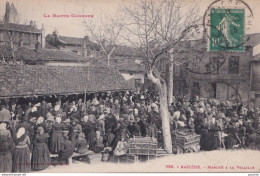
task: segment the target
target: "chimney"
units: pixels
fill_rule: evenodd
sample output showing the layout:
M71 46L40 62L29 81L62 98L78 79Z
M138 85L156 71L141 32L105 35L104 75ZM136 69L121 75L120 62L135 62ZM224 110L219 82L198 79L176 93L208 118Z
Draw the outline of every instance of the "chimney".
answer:
M33 21L31 19L30 24L30 26L33 27Z
M58 33L56 29L55 29L53 33L54 39L54 43L56 46L58 39Z
M82 56L85 57L87 56L87 53L86 42L85 38L84 38L82 50Z
M45 31L44 24L42 24L41 33L41 44L42 46L40 47L45 48Z
M36 21L33 22L33 27L36 28L37 28Z
M35 45L35 52L40 52L41 48L41 45L38 41Z
M86 35L84 38L84 42L90 41L88 36Z

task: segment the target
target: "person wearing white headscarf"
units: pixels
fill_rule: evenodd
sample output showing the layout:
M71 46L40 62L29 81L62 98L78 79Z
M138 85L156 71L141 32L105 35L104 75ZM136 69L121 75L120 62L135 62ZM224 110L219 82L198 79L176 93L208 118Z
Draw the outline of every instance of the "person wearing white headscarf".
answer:
M19 172L26 173L31 171L31 162L29 146L30 146L30 139L27 133L26 134L25 128L21 127L22 128L19 128L17 133L16 136L15 143L15 147L13 157L13 172Z
M44 132L44 128L40 126L37 130L37 135L36 133L35 138L33 142L34 146L32 154L32 169L35 170L41 170L45 169L51 164L51 160L48 147L47 146L48 137L50 136Z
M61 119L60 117L56 117L55 122L52 126L52 130L51 143L51 150L52 152L57 154L60 150L61 148L61 144L63 139L62 136L62 132L65 127L65 126L62 122L61 124Z
M173 119L178 120L179 120L181 112L180 114L180 111L175 111L173 114Z
M0 126L0 161L0 173L8 172L9 174L12 170L12 156L11 152L13 144L11 135L9 130L6 129L6 123L1 123Z
M61 117L56 117L55 121L56 123L60 123L61 121Z
M43 117L39 117L36 122L36 125L38 125L44 122L44 118Z
M87 122L88 120L88 115L86 115L80 120L83 122Z

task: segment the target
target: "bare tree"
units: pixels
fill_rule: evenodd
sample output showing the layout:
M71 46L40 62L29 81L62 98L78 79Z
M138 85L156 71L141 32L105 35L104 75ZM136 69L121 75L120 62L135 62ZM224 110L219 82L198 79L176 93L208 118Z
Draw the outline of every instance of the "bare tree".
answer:
M8 64L8 62L9 62L5 56L10 54L10 56L7 56L13 60L13 63L16 63L15 47L14 45L15 39L18 35L18 33L16 32L10 31L9 32L8 27L9 26L5 25L2 30L3 34L3 40L4 46L8 46L9 50L10 51L4 50L2 50L0 51L2 59L2 64ZM7 47L6 48L7 50Z
M177 1L167 0L142 0L137 3L127 7L122 7L121 11L124 17L124 24L122 25L124 30L122 37L139 51L143 56L143 62L147 69L147 77L155 84L159 91L160 105L160 114L162 121L162 126L164 145L165 150L169 153L172 153L172 142L171 138L168 105L168 99L172 97L172 95L168 95L167 91L172 92L172 87L170 87L171 90L167 89L167 85L165 80L157 67L159 63L165 62L171 64L170 72L171 76L170 80L173 80L172 75L173 71L172 64L174 63L173 54L175 52L174 47L181 41L186 40L190 37L191 31L197 29L198 16L196 7L187 8L181 3ZM167 58L167 53L171 55L171 58Z
M107 60L107 65L109 68L110 64L110 60L113 53L116 48L118 41L119 35L122 29L122 25L116 21L118 21L118 20L108 16L106 16L101 13L99 15L95 16L95 20L88 20L84 19L84 27L86 28L86 32L89 36L92 41L97 43L100 47L100 52L101 56L105 56Z

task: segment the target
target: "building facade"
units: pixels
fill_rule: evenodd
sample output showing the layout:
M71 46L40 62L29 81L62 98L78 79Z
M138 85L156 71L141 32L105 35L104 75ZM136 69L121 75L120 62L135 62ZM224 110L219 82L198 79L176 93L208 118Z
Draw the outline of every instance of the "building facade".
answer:
M4 18L2 23L0 23L0 45L5 46L9 46L13 49L20 47L34 48L36 44L41 44L37 46L39 46L44 48L45 46L45 31L44 26L43 24L41 30L37 29L37 26L35 21L30 21L30 25L24 24L20 24L19 21L19 16L17 11L13 3L12 3L11 7L9 3L10 2L6 2L6 6Z
M46 37L46 43L48 46L46 47L55 48L61 50L70 51L75 53L84 57L90 56L94 52L99 50L99 45L89 40L88 36L83 37L85 38L80 38L65 36L58 35L58 33L56 30L52 33L54 34L48 34Z
M258 107L260 107L260 54L256 54L258 55L254 56L250 63L251 69L251 73L250 78L251 76L250 83L250 97L251 103L255 104Z
M250 34L245 36L245 50L242 52L227 52L223 53L219 52L207 52L206 46L207 42L204 40L196 40L184 45L187 47L180 52L182 57L190 57L196 55L193 60L177 67L175 67L174 79L175 83L175 89L180 90L182 94L188 94L192 97L198 95L203 97L216 98L222 100L228 100L235 103L240 101L244 104L250 104L250 103L254 97L257 102L258 93L252 95L252 88L260 87L256 83L254 76L258 74L257 69L259 69L257 62L250 62L254 56L255 47L260 43L260 34ZM195 46L202 46L201 50L205 51L198 54L190 49L188 48ZM253 81L252 78L252 70L253 72Z

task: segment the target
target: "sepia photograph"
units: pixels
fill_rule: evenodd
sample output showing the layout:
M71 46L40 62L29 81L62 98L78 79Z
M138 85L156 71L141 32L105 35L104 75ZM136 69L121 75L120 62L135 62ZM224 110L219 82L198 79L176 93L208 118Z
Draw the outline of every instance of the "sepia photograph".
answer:
M260 0L74 0L0 0L0 173L4 176L11 176L4 173L133 173L249 173L256 176L260 171L260 29L259 21L260 15Z

